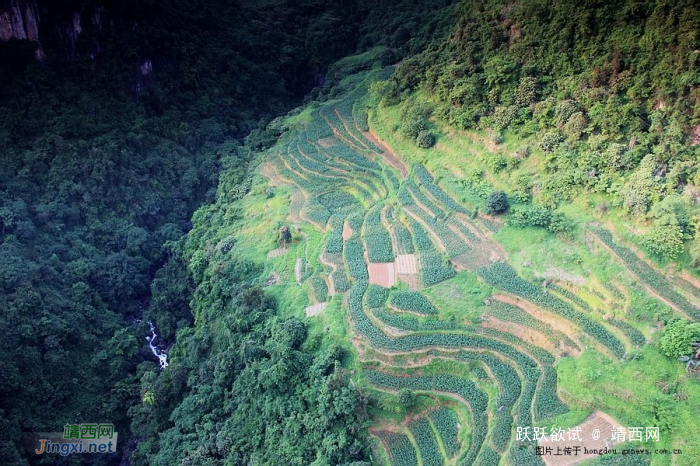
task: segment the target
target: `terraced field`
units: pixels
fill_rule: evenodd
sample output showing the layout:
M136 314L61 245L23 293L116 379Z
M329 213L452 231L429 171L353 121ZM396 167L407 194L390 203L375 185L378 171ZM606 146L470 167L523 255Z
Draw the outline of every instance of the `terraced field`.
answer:
M515 441L516 427L530 427L570 411L560 394L555 366L561 357L576 357L587 349L596 351L613 361L623 361L631 351L645 344L645 335L623 319L606 319L578 295L577 289L563 286L544 287L522 277L509 262L504 249L494 237L499 225L442 188L438 179L421 163L412 162L375 139L363 125L355 104L365 94L371 75L344 98L321 105L310 113L310 118L283 137L282 142L268 154L261 171L275 187L283 185L292 190L289 221L313 226L324 239L318 256L303 259L320 265L303 281L309 292L309 319L328 312L347 312L347 323L358 358L358 382L393 399L406 390L421 400L402 420L383 415L380 409L370 433L375 440L375 461L397 465L486 464L542 464L531 442ZM626 265L644 285L670 303L680 314L696 313L697 296L669 286L663 277L634 255L614 242L609 231L597 230L592 233ZM447 315L442 294L433 291L466 276L491 293L475 310L473 301L461 308L458 297L451 306L478 319ZM623 301L627 291L614 287L597 291L606 299ZM325 301L340 302L341 306L325 306ZM379 72L379 78L387 76L391 69Z

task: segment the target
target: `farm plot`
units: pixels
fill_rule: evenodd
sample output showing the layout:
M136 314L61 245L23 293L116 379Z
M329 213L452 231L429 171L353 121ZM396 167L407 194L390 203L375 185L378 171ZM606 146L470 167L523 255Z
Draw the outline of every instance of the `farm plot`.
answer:
M418 393L420 402L414 410L386 412L379 406L379 418L369 433L379 440L391 464L537 464L533 445L514 442L516 427L526 427L569 411L559 397L555 359L565 355L578 358L586 343L595 342L595 347L624 361L625 349L646 344L645 336L620 313L604 321L593 309L613 300L629 307L635 297L603 283L598 294L585 294L583 288L544 288L523 278L505 262L506 255L491 233L500 227L498 219L477 216L442 188L445 184L420 163L409 163L368 132L368 122L354 102L364 94L364 88L332 102L321 103L306 122L290 131L268 157L261 171L275 184L292 186L291 219L316 225L324 242L313 250L322 251L318 260L323 267L308 267L302 286L314 303L305 310L309 316L322 312L329 295L344 292L349 338L359 351L352 370L362 388L391 393L382 395L393 401L401 388ZM691 311L696 295L686 288L675 290L665 278L639 258L631 268L651 290L684 311ZM446 285L465 287L465 306L475 306L464 319L436 296L433 302L416 290L455 277L460 270L476 271L478 276L462 273ZM622 261L635 262L613 241L611 246L601 239ZM496 289L485 306L469 292L478 297ZM393 288L399 280L409 284L409 292L404 285ZM466 317L479 324L466 326Z
M554 455L546 455L542 457L547 466L556 466L573 465L598 456L597 454L585 454L583 448L590 450L602 450L623 442L619 440L613 440L610 435L612 429L621 425L608 415L600 411L596 411L585 421L576 427L580 428L582 441L575 439L569 440L568 436L564 436L564 440L552 441L550 435L543 440L538 441L538 445L544 447L552 447L555 452L559 446L562 450L568 447L573 448L578 446L581 450L580 454L576 456ZM597 429L601 433L600 437L597 440L593 438L592 432Z
M675 291L671 283L660 273L653 268L646 262L638 257L634 252L627 248L616 243L611 233L606 230L593 230L593 234L630 270L646 285L648 289L658 296L672 307L680 311L693 318L697 318L700 313L698 307L693 305L682 295Z

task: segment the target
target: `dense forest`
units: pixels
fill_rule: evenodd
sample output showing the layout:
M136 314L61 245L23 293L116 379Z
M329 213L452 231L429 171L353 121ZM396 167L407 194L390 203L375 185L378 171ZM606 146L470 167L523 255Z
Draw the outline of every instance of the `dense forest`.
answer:
M384 401L355 385L351 350L310 331L306 322L281 307L260 281L264 259L252 260L223 229L240 229L244 214L238 203L250 190L260 155L291 130L278 119L344 96L354 73L396 65L394 74L371 85L365 107L394 109L401 115L395 131L421 148L435 148L447 131L480 131L495 146L525 141L513 155L488 158L485 170L506 178L510 191L489 196L481 172L468 175L463 190L476 194L487 214L511 211L510 224L569 234L573 223L559 208L566 202L588 195L592 211L618 210L641 226L638 244L656 260L699 270L698 224L700 123L700 18L694 1L507 2L498 0L196 1L0 1L0 12L16 4L32 4L40 14L39 41L0 40L0 462L4 464L51 464L56 458L31 455L20 447L22 432L60 432L67 423L112 421L119 434L119 455L71 459L92 464L371 464L368 432L373 413ZM162 372L146 344L151 321L171 364ZM543 156L538 177L519 171L533 153ZM342 59L365 51L371 59Z

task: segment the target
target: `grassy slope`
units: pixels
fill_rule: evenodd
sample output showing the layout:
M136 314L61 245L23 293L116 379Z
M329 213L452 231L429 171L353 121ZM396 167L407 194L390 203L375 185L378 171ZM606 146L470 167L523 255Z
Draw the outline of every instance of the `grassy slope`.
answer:
M539 424L550 427L568 427L576 425L595 409L605 410L625 426L655 426L659 424L654 415L654 404L662 393L654 384L661 379L678 380L682 391L689 399L674 404L677 412L673 438L662 438L653 448L681 448L685 454L674 459L679 464L693 464L700 456L700 447L689 440L700 435L700 426L692 420L700 408L700 386L688 377L680 364L660 354L655 346L647 345L642 351L640 360L622 363L615 362L593 350L587 350L578 359L564 358L556 365L559 381L559 393L573 411ZM662 303L639 292L635 278L625 273L624 267L599 248L594 255L586 246L585 225L601 219L593 207L607 200L604 195L582 196L560 208L579 225L572 238L562 238L537 228L519 229L505 225L495 236L507 251L512 266L525 278L534 279L534 274L553 268L585 278L586 286L603 294L608 293L601 283L614 281L633 291L629 311L641 317L637 321L617 312L617 318L624 318L652 340L657 329L652 320L654 311L664 307ZM438 134L436 146L431 149L420 149L397 132L401 118L399 107L378 107L371 110L370 123L373 131L406 160L423 163L435 176L441 187L468 206L484 208L483 199L466 192L455 172L465 173L470 170L484 170L484 178L494 188L509 191L515 177L523 173L535 173L543 167L542 156L535 151L516 170L495 174L487 170L485 160L497 153L510 154L530 141L506 137L503 143L495 148L488 146L486 135L478 131L458 132L444 128ZM453 279L433 287L426 293L436 299L444 316L457 315L470 320L475 317L473 309L464 313L463 299L457 307L451 299L439 299L447 289L466 288L471 304L477 304L484 291L465 271ZM629 219L614 210L604 218L606 227L614 226L616 235L628 241L635 239L628 231L632 230ZM601 313L592 317L600 319L610 309L592 292L580 296ZM652 464L671 464L671 456L652 456ZM686 265L687 258L681 258L676 267Z
M686 380L682 366L662 356L654 346L645 346L638 361L615 362L593 350L587 350L578 358L562 358L556 366L559 377L559 394L572 409L569 413L547 420L539 425L565 427L576 425L595 409L603 409L627 426L655 426L654 404L662 396L654 383L662 377L680 381L680 390L688 396L686 401L674 402L676 427L672 438L663 438L656 447L683 448L684 456L676 458L677 464L692 464L692 458L700 457L700 449L687 441L700 434L697 424L692 421L700 394L697 383ZM662 306L659 302L644 295L621 265L609 258L609 254L599 248L594 254L587 249L583 228L579 228L572 238L560 238L539 229L519 230L505 225L494 237L505 247L514 268L527 279L536 280L535 273L553 269L582 277L589 292L579 294L592 308L602 310L591 314L594 319L601 320L607 306L596 293L609 296L602 283L611 279L629 291L626 306L638 319L623 315L650 339L654 338L653 314ZM279 274L279 282L266 288L280 302L280 312L302 317L311 295L307 283L299 287L294 276L294 267L298 258L304 258L311 269L315 269L327 234L305 223L292 226L293 240L286 255L268 259L267 252L280 247L275 238L280 225L289 225L287 218L290 209L291 189L284 187L273 187L274 197L266 196L267 179L256 174L250 194L232 206L231 212L238 210L245 225L235 233L249 260L265 265L259 279L263 283L273 274ZM437 148L426 150L419 149L396 133L400 117L397 108L372 109L370 121L372 129L405 161L423 162L446 191L470 208L483 206L483 199L466 191L457 173L485 167L483 158L489 156L484 135L479 133L440 135ZM359 359L351 342L344 298L340 295L329 299L329 307L317 317L310 319L310 346L319 341L339 343L353 353L347 367L357 372L356 382L374 394L381 401L371 409L377 427L399 423L408 414L395 395L377 392L363 381ZM494 291L479 280L475 273L460 272L456 277L423 290L439 309L441 318L450 321L479 323L483 300ZM473 365L435 360L422 368L423 373L440 373L446 371L472 379ZM591 199L581 199L562 208L581 225L596 219L588 205ZM420 392L411 413L423 412L443 397ZM291 127L311 121L311 106L287 120L286 124ZM486 180L491 186L508 189L510 182L509 178L486 172ZM540 162L537 154L533 154L518 170L538 170ZM489 396L492 405L498 390L494 383L484 382L479 385ZM456 405L464 427L469 417L463 405ZM407 364L418 361L416 356L396 357L397 363ZM670 464L671 457L653 456L653 464ZM514 150L518 142L506 140L499 150ZM469 428L460 430L461 442L469 442ZM223 239L228 233L223 229L216 235Z

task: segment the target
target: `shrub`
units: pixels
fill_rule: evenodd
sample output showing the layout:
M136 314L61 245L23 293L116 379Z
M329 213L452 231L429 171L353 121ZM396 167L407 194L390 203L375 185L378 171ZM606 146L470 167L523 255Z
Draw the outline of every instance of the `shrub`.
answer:
M574 140L578 140L581 136L587 125L586 119L582 112L576 112L570 116L567 122L564 126L563 131L570 139Z
M512 124L515 120L518 113L518 107L514 105L509 106L502 106L496 107L494 112L493 119L495 125L498 129L502 129L506 128Z
M488 197L486 201L486 212L489 214L501 214L505 212L509 209L509 201L507 196L505 192L499 190L491 193Z
M660 340L661 349L663 353L670 357L678 357L690 354L693 350L692 343L696 341L700 341L700 323L690 323L682 319L678 319L671 322L665 327L664 332Z
M669 218L665 220L655 222L654 226L641 238L644 245L651 253L664 258L671 259L676 259L683 252L685 235L678 222Z
M435 143L435 136L430 132L426 130L421 130L417 136L415 142L418 147L426 149L431 148Z
M551 153L562 143L562 138L560 134L556 132L547 132L542 138L539 145L541 150L546 153Z
M515 100L518 105L522 106L526 106L530 104L535 101L537 90L537 80L534 78L525 76L521 78L519 84L515 90Z
M549 225L551 218L551 212L545 207L537 205L533 205L518 210L514 212L510 219L510 223L515 226L520 227L532 226L545 227Z
M421 116L417 116L412 118L406 119L402 124L400 130L402 134L408 138L416 140L419 135L422 131L427 130L427 123Z

